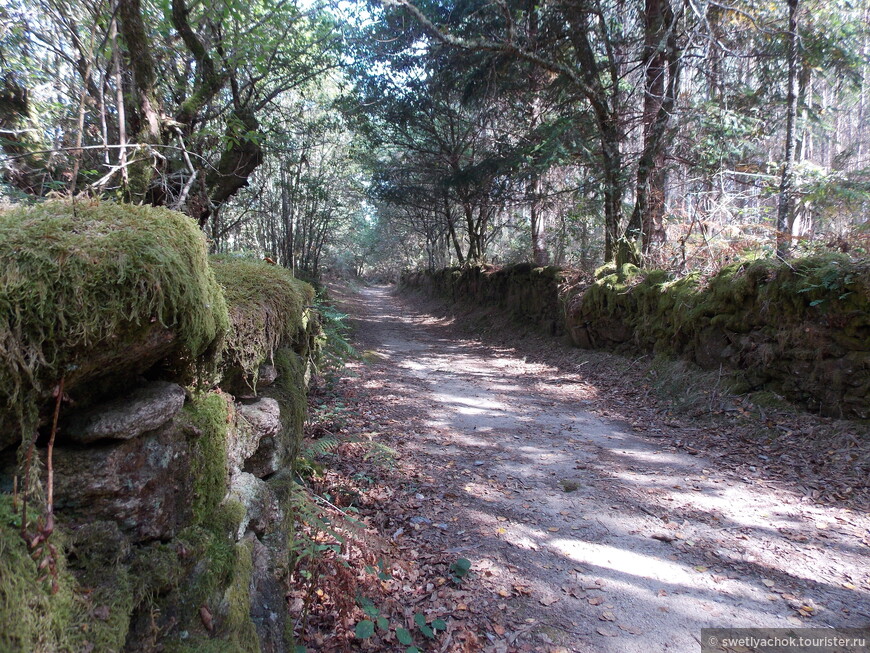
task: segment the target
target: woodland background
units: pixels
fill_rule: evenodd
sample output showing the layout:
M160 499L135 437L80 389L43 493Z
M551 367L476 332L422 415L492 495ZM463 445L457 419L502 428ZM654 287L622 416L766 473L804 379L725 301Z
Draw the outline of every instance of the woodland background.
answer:
M870 209L870 79L870 3L863 1L572 0L537 3L523 0L314 4L277 0L195 2L190 0L7 0L0 10L0 197L4 203L33 202L51 195L93 196L168 206L194 217L217 252L255 252L310 278L323 272L391 274L400 268L531 261L589 269L613 259L675 269L714 271L733 258L835 249L866 255Z

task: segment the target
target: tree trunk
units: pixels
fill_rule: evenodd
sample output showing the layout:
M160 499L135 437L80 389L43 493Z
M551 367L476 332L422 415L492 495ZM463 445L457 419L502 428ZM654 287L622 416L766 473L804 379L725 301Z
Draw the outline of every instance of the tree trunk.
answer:
M533 261L537 266L546 266L549 262L547 247L546 231L544 223L544 218L541 208L541 180L538 172L534 171L529 179L527 187L527 199L530 209L530 221Z
M646 0L645 13L645 38L644 57L645 71L643 117L643 147L638 165L636 184L636 202L626 235L626 248L627 262L638 263L650 253L653 244L663 242L665 238L664 228L665 194L667 181L665 135L675 104L679 86L680 62L680 53L673 31L674 15L669 0Z
M450 238L456 253L459 265L460 266L464 265L465 260L456 231L453 214L451 209L448 191L444 188L442 195L444 207L445 218L449 233Z
M785 154L782 166L778 203L776 234L777 255L782 258L787 257L790 247L790 239L791 227L794 217L792 192L793 180L793 169L795 142L795 124L797 109L797 100L796 87L798 56L798 43L797 22L798 0L788 0L789 14L788 45L788 72L786 110Z
M128 57L126 64L132 79L132 96L129 100L129 110L127 114L133 136L138 143L157 145L162 144L160 115L161 111L154 63L142 13L140 0L118 0L117 9L119 30L127 50ZM129 165L129 200L135 202L145 201L151 187L154 169L150 156L141 152L137 157L137 162ZM152 203L161 204L163 197L151 198Z
M205 209L200 217L200 224L204 223L212 212L219 209L222 204L240 189L248 185L248 178L263 161L263 151L255 135L259 133L259 124L252 111L244 109L233 110L227 121L226 139L231 145L223 152L216 168L211 170L206 178L211 207Z
M618 130L604 126L602 130L602 167L605 222L605 262L612 261L616 258L622 219L622 203L624 192L622 174L621 157Z

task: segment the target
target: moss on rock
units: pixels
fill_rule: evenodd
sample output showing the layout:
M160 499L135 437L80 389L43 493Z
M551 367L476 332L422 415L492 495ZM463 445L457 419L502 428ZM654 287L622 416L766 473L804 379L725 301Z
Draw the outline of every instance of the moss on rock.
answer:
M184 410L198 435L193 443L193 450L191 458L191 474L193 478L194 495L192 499L194 523L200 525L206 525L215 521L219 507L227 491L229 482L229 471L227 465L227 441L230 424L230 416L227 398L219 392L198 393L185 405Z
M44 574L33 559L20 535L20 517L12 510L12 496L0 494L0 651L30 651L37 653L85 650L89 641L81 627L86 621L84 605L77 595L75 579L66 569L61 536L57 532L51 539L61 554L58 560L58 592L52 593L49 582L39 580Z
M267 389L265 394L276 399L281 407L281 420L287 448L287 460L292 461L298 454L304 424L307 414L307 386L305 377L306 369L306 363L299 354L288 348L280 348L275 355L275 365L279 372L278 378L273 386Z
M236 561L231 582L225 593L225 600L227 604L227 614L224 626L224 639L235 646L233 650L248 653L259 653L260 649L258 634L250 616L251 600L250 594L253 566L252 554L253 550L253 544L250 540L246 539L236 544Z
M173 363L181 374L191 374L194 364L208 363L229 325L224 298L208 264L205 241L196 224L186 216L164 209L106 203L54 201L0 212L0 411L15 415L22 430L29 432L35 427L38 405L63 376L69 389L75 379L87 382L107 371L87 368L97 352L114 348L123 353L138 338L145 338L156 324L171 333ZM4 439L0 446L12 443Z
M297 280L290 270L261 261L229 256L212 256L211 262L218 280L225 292L232 327L225 345L225 360L228 376L233 377L233 367L238 369L251 389L255 388L260 364L271 360L279 346L296 341L307 328L310 315L308 308L314 297L314 289L307 283ZM237 380L229 377L229 382Z
M870 379L870 262L835 254L784 262L768 259L742 260L726 267L703 284L696 274L680 278L661 270L644 271L627 265L618 269L612 265L600 269L595 280L572 305L567 324L575 343L583 347L649 351L685 356L706 368L724 367L739 370L733 382L742 392L768 388L830 415L867 417L867 401L861 390Z

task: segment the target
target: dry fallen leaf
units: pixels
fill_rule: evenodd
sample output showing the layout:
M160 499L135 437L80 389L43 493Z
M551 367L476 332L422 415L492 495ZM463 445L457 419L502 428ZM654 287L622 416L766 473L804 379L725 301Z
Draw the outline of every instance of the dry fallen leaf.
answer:
M561 600L559 597L544 597L538 600L542 605L547 606L553 605L555 603Z
M587 600L589 604L595 606L599 605L603 603L604 599L600 597L591 597L587 599Z
M494 624L493 628L495 632L498 636L503 636L505 633L505 628L498 624Z
M633 635L640 635L644 632L642 630L636 627L622 624L617 624L620 629Z
M205 604L200 607L200 614L201 620L203 624L207 631L211 632L214 628L213 623L213 618L211 613L209 609Z
M615 617L613 613L609 611L604 611L599 616L599 620L604 621L608 621L610 622L615 621Z
M762 579L762 583L766 586L770 588L772 588L775 584L775 582L771 580L767 579Z
M677 538L673 535L669 533L653 533L650 537L657 540L664 542L674 542Z
M600 627L595 630L599 634L606 637L617 637L619 636L618 632L608 629Z
M585 582L581 585L583 589L602 589L604 585L604 581L598 579L594 580L596 581L589 582Z
M550 527L549 526L548 531L553 532L557 532L560 530L559 527Z

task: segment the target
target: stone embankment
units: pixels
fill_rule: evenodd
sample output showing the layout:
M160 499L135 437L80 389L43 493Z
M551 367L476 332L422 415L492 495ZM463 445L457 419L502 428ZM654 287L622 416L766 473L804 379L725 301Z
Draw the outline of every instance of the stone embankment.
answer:
M205 240L192 220L171 211L122 205L54 202L0 213L0 539L0 649L12 651L202 651L283 651L289 648L282 583L291 543L292 462L298 450L305 413L308 369L321 337L317 315L309 310L314 290L281 268L251 260L207 256ZM45 467L56 406L60 408L52 456L55 529L45 546L32 540L46 530L48 481ZM30 544L21 537L24 495L29 503L25 528Z
M870 419L870 260L855 260L843 255L829 255L783 262L763 259L734 263L707 280L694 273L683 277L661 270L642 270L630 265L602 267L591 280L579 281L575 272L551 267L537 268L524 264L499 269L478 267L403 274L400 287L456 302L497 307L516 319L554 335L566 333L577 347L632 353L651 353L685 358L706 369L729 370L732 389L737 393L763 389L773 391L810 409L831 416Z

